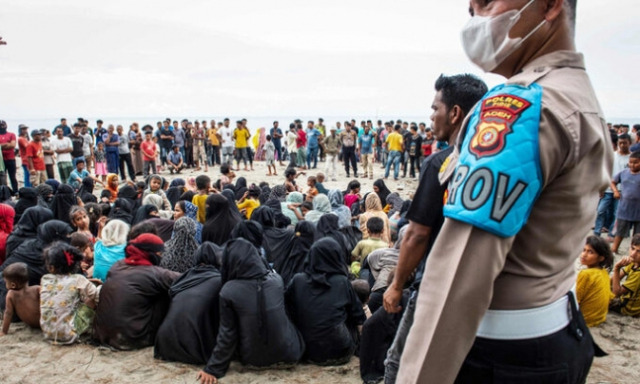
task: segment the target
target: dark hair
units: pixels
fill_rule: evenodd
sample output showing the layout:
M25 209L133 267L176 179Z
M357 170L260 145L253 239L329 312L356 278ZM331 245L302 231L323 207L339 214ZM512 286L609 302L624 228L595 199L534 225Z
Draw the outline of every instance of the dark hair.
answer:
M304 208L308 210L313 210L313 206L312 202L308 201L304 201L301 205L300 207L301 209Z
M75 160L75 164L76 166L81 163L83 163L84 165L85 161L83 158L78 158L76 159Z
M442 101L446 106L448 110L457 105L462 109L463 115L466 115L471 109L482 97L488 90L486 84L476 76L469 74L464 74L449 76L441 74L435 83L435 90L441 92Z
M157 227L152 223L148 221L144 221L133 226L127 236L127 242L137 237L142 234L147 233L158 235Z
M590 246L598 256L602 256L604 259L598 264L602 268L611 271L613 264L614 259L613 254L609 245L605 240L598 236L592 236L587 237L586 241L586 245Z
M640 151L635 151L630 154L630 159L640 159Z
M367 230L370 234L380 234L383 232L384 228L384 223L382 219L378 217L372 217L367 220L366 224Z
M295 176L296 174L297 173L295 169L291 167L290 167L286 169L284 174L285 178L287 178L291 176Z
M78 249L78 250L82 252L88 247L92 245L90 239L84 234L79 232L75 232L71 234L70 239L70 245Z
M626 140L630 142L631 144L631 136L629 134L625 133L617 136L619 142L621 140Z
M251 186L248 190L248 196L252 197L257 198L260 196L261 192L260 188L256 186Z
M43 255L46 265L53 268L55 274L69 274L79 272L79 264L84 258L82 253L76 248L62 241L56 241L44 250Z
M111 205L107 203L101 203L99 204L100 208L100 216L107 216L108 218L110 211L111 213Z
M348 187L349 191L356 189L362 188L361 187L361 185L359 181L357 180L351 180L353 181L349 182Z
M148 182L150 186L150 182L155 179L155 180L159 180L162 188L163 180L163 179L160 175L156 174L152 174L150 177L149 175Z
M97 203L86 203L84 207L89 217L91 222L97 222L101 214L101 206Z
M362 279L356 279L351 281L352 286L358 298L362 304L366 304L369 300L370 292L370 285L366 280Z
M229 173L230 171L229 165L225 163L220 166L220 172L225 175Z
M198 175L195 180L197 189L201 190L209 188L211 181L210 177L206 175Z
M310 176L306 179L309 181L312 181L314 185L317 183L317 179L316 176Z
M9 265L3 270L2 274L4 279L15 283L21 287L28 282L29 278L29 273L27 264L22 262L17 262Z
M270 135L266 135L266 139L267 141L271 141L271 139L272 139Z
M635 234L631 239L631 246L640 246L640 234Z

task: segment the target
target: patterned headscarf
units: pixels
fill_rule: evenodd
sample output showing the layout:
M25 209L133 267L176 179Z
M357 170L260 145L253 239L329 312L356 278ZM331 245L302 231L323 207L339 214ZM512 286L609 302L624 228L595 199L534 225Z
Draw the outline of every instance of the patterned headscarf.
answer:
M284 202L287 196L287 192L285 186L283 185L277 185L272 188L269 196L269 200L276 200L280 202Z
M188 217L182 217L175 221L174 230L174 235L166 244L166 249L163 255L160 265L167 269L178 272L183 273L195 265L195 261L194 256L198 247L198 245L194 238L196 233L196 225L195 221Z

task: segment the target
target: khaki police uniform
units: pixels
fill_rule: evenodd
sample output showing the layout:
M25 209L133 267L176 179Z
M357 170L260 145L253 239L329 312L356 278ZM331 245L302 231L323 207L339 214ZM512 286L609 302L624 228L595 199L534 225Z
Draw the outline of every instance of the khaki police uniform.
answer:
M500 237L460 221L447 218L428 257L418 299L415 317L400 364L399 383L450 383L454 381L473 344L479 326L488 309L515 310L540 307L561 299L575 284L574 262L581 249L594 219L599 193L605 189L610 178L613 157L609 134L604 117L585 69L582 55L572 51L557 51L535 59L506 83L526 85L536 83L543 88L539 133L539 157L542 182L541 192L533 204L528 220L515 236ZM452 155L454 160L443 173L451 174L455 163L457 148ZM461 136L475 127L468 127L468 115Z

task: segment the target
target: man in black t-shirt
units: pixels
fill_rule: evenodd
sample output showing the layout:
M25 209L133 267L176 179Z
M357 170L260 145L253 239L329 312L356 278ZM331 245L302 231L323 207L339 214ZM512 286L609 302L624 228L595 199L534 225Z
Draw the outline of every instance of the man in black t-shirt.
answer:
M474 105L487 91L487 87L483 81L471 75L456 75L449 77L441 75L435 83L436 94L431 107L433 111L431 116L432 128L437 139L449 142L447 149L436 153L426 159L424 172L421 177L420 183L406 217L409 223L402 242L397 266L393 281L388 287L384 295L384 309L391 314L401 311L399 304L404 286L415 269L416 275L412 289L412 294L385 362L385 383L395 382L400 360L407 336L412 325L418 288L423 274L427 255L433 244L444 221L443 204L447 184L440 184L439 173L444 163L448 161L465 117Z
M72 143L72 150L71 154L73 165L75 166L77 160L81 159L86 162L86 160L84 157L84 138L81 133L82 128L82 124L78 122L73 125L73 132L68 136Z

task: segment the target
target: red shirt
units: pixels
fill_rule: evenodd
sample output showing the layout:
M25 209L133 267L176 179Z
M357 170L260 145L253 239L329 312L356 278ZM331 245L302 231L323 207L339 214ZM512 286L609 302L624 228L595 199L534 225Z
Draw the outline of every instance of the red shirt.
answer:
M42 143L40 142L31 141L28 145L26 151L26 156L32 158L33 165L35 170L39 171L43 171L46 169L44 161L44 155L42 147Z
M12 141L16 141L16 137L14 133L8 132L4 133L6 134L0 134L0 144L4 144L9 143ZM5 161L6 160L15 160L15 148L3 148L2 151L2 155Z
M155 142L151 141L146 141L146 140L141 143L141 148L143 155L143 160L146 161L154 161L156 157L151 157L147 156L147 153L151 153L155 154L156 152L156 146Z
M298 137L297 136L296 142L297 148L305 147L307 142L306 135L304 131L305 130L299 129L297 133Z
M23 137L19 137L18 139L19 153L24 165L28 165L27 156L26 152L29 141L28 139Z

